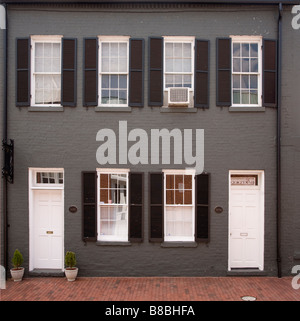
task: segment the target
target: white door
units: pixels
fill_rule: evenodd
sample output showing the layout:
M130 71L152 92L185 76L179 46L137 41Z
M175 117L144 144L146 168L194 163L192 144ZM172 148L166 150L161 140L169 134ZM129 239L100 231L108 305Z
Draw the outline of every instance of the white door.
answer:
M229 234L229 269L236 268L257 268L262 269L263 253L263 219L264 213L262 203L263 205L263 197L261 180L261 176L257 175L249 176L243 176L237 175L237 179L235 182L231 175L230 183ZM250 180L246 179L250 177L255 177L255 181L251 185Z
M33 190L33 203L34 233L34 268L39 269L63 269L63 227L64 217L63 190Z

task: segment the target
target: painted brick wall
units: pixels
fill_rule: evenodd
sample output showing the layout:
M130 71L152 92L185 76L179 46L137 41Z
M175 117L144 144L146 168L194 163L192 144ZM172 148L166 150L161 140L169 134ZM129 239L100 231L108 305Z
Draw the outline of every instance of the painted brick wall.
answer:
M15 183L9 186L10 243L9 247L10 255L17 246L24 252L25 265L28 271L29 253L28 174L28 167L63 167L65 171L65 250L72 250L76 252L81 275L129 275L133 276L150 275L226 275L228 264L228 171L232 169L265 170L265 270L268 275L276 275L276 109L266 108L265 112L229 112L227 108L220 108L215 106L216 78L216 38L234 35L261 35L268 38L277 38L277 7L208 6L187 8L162 6L147 9L137 6L114 9L107 7L25 7L12 6L9 12L10 29L9 34L9 137L15 139ZM103 128L110 128L118 132L119 120L128 120L128 129L143 128L149 133L152 128L180 128L205 129L205 170L211 173L210 240L209 244L199 244L197 248L161 248L160 244L148 243L148 172L161 170L162 166L142 165L128 167L137 171L145 172L144 242L126 247L110 246L98 246L92 243L84 244L81 239L81 171L100 167L96 161L96 151L99 145L96 141L96 133ZM15 106L15 39L36 34L61 34L67 37L78 37L78 55L77 108L65 108L63 112L32 112ZM210 40L210 108L206 110L199 109L196 114L161 113L159 108L147 107L148 87L148 37L161 35L188 35ZM83 69L83 38L99 35L127 35L146 39L145 98L145 108L132 108L131 113L107 112L95 112L94 108L82 108ZM68 207L75 204L79 210L76 214L69 213ZM224 209L223 214L216 214L213 209L221 205ZM286 96L286 106L290 102ZM163 166L170 169L174 166Z

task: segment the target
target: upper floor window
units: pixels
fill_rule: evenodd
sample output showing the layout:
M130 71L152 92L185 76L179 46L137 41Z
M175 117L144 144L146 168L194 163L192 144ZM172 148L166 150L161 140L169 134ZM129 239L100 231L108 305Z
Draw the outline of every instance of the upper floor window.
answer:
M194 76L194 37L164 37L164 90L168 92L168 106L177 105L190 105L192 97L190 97L194 86L193 82Z
M262 41L261 37L250 37L246 36L244 37L232 37L232 106L262 106Z
M129 59L129 37L99 37L99 61L99 75L100 79L99 84L100 88L99 89L100 94L99 97L99 106L128 106L128 81Z
M45 105L49 106L60 106L61 104L61 36L35 36L31 38L32 51L31 60L32 69L31 67L31 106L41 106Z

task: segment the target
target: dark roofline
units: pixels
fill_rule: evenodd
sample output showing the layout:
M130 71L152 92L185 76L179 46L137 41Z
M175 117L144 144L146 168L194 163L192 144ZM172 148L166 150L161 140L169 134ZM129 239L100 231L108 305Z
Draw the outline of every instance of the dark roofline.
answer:
M0 0L0 3L13 4L96 4L129 3L170 3L203 4L255 4L259 5L260 4L264 4L273 5L281 3L285 5L295 5L300 4L300 0L228 0L168 0L162 0L164 1L156 0L111 0Z

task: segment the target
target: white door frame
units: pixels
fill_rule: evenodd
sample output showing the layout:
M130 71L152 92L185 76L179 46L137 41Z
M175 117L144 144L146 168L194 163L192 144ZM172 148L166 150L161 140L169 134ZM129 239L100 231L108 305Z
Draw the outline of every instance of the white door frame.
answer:
M231 246L230 242L231 240L230 236L231 226L230 216L231 204L231 175L258 175L258 184L260 192L260 201L259 208L260 206L259 225L258 229L259 243L259 264L258 268L262 271L264 268L264 232L265 210L265 177L264 170L230 170L228 178L229 202L228 211L229 215L228 216L228 272L232 269L230 265L230 258L231 258L230 254Z
M64 205L64 182L61 187L56 185L52 187L48 185L46 186L35 186L35 176L37 172L64 172L64 168L29 168L28 172L29 200L29 272L35 269L34 262L34 195L34 190L61 190L63 195L63 207ZM62 250L62 264L61 269L64 270L64 216L62 222L62 245L63 243Z

